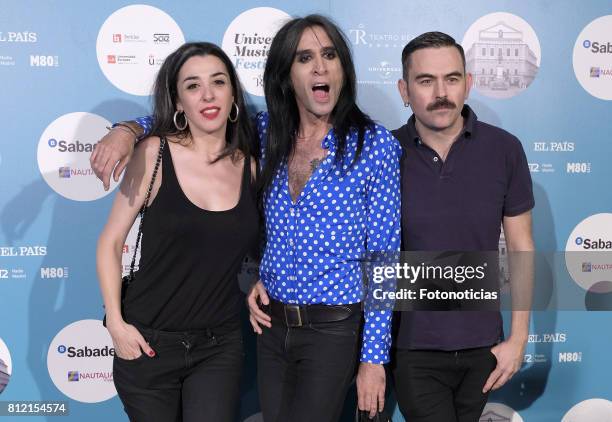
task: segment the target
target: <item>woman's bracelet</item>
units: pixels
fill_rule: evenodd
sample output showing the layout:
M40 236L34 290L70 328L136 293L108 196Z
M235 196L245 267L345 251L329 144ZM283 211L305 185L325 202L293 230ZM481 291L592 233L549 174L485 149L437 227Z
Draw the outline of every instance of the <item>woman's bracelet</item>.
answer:
M128 125L120 122L121 123L116 123L111 127L106 127L109 131L114 128L118 128L133 135L136 141L139 137L137 133Z

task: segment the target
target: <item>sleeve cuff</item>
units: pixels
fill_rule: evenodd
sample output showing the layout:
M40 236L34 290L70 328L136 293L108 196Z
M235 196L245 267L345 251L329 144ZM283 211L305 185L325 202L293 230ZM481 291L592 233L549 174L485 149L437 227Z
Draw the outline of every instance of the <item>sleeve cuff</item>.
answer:
M152 122L151 118L146 117L142 117L140 118L136 118L135 120L143 129L143 134L137 140L141 140L148 136L151 132L152 128Z
M390 361L389 352L389 346L385 342L379 341L364 341L362 345L360 358L360 362L364 362L376 364L385 364Z
M504 209L503 215L506 217L512 217L517 216L526 212L534 208L535 202L533 198L532 198L518 205L508 209Z

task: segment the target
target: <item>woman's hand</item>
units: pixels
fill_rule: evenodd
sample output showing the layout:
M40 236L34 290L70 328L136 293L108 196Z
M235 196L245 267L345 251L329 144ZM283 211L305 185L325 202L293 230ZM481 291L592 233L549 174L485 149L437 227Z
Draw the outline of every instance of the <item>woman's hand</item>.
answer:
M115 350L115 354L120 358L126 360L132 360L138 358L144 353L150 357L155 357L155 352L149 345L139 331L134 326L122 321L118 321L107 325L108 330L112 338Z

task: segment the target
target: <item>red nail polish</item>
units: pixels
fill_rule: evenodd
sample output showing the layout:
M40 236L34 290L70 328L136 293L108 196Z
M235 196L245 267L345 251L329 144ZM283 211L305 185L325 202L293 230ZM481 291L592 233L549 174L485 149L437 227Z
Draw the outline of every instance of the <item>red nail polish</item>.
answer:
M149 356L153 357L154 355L155 357L155 353L152 349L149 353Z

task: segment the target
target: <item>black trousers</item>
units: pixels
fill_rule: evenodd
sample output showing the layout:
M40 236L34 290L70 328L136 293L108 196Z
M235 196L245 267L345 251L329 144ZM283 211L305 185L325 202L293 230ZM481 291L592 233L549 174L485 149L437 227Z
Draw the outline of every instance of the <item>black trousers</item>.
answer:
M151 358L145 355L133 360L125 360L115 356L113 364L114 383L129 419L134 422L190 422L194 421L211 422L235 422L235 412L238 407L240 378L244 356L241 331L233 329L228 332L167 332L138 327L140 331L156 353L155 357Z
M495 369L497 360L488 347L456 351L428 351L397 349L391 366L397 401L402 414L407 421L414 422L478 422L487 401L488 394L483 394L482 390L489 375Z
M281 320L272 317L272 328L263 327L263 334L258 337L258 385L264 422L336 422L340 416L347 391L354 377L357 366L359 354L361 313L357 312L343 321L288 328Z

